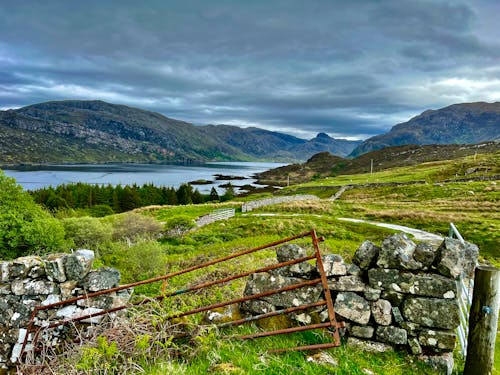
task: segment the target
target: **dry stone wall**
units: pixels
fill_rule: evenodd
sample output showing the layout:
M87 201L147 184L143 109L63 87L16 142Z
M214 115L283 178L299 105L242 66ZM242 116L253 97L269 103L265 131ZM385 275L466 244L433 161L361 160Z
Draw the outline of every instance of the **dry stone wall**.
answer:
M0 262L0 369L6 369L16 363L20 356L22 345L27 333L27 327L33 311L36 306L46 306L75 297L98 291L109 289L118 286L120 279L120 274L116 269L105 267L98 269L92 269L94 257L93 251L81 249L71 254L53 254L45 257L31 256L24 257L11 261ZM121 306L127 302L130 296L131 291L126 290L119 292L95 297L91 300L82 299L73 303L40 311L35 320L35 327L44 327L50 323L92 314L115 307ZM61 327L57 329L44 331L41 339L52 344L57 344L65 330ZM83 325L97 323L103 317L94 317L81 321ZM32 341L33 335L29 334L28 342Z
M388 237L378 246L369 241L363 242L356 251L352 264L345 263L340 255L330 254L323 257L324 266L338 321L344 321L347 327L345 336L347 345L369 351L385 351L400 349L424 358L445 373L451 373L453 366L453 353L456 343L455 330L459 324L459 315L457 279L472 276L478 258L478 249L475 245L448 238L437 248L427 243L416 244L402 232ZM265 273L253 275L248 279L245 295L278 288L301 281L318 277L318 271L312 264L304 262ZM316 302L321 295L323 289L318 285L287 292L243 303L240 308L243 312L256 315L289 307ZM301 323L308 324L316 320L325 321L329 318L326 309L322 307L301 313L294 313L291 317ZM305 250L291 243L277 249L278 262L305 257Z

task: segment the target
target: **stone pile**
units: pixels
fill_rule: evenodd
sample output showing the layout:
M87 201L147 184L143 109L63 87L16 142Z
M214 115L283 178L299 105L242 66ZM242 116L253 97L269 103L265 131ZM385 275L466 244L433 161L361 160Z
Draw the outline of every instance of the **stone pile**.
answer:
M106 267L93 270L92 266L94 258L94 251L81 249L71 254L53 254L45 257L31 256L24 257L9 261L0 262L0 369L5 369L15 364L19 357L24 339L27 333L27 327L33 311L36 306L45 306L82 295L115 287L119 285L120 275L117 270ZM91 299L81 299L74 303L40 311L35 320L35 326L42 327L62 320L85 316L123 305L127 302L130 296L130 291L124 291L95 297ZM47 343L57 344L61 335L61 329L45 330L42 339ZM99 322L102 316L82 320L81 324L91 324ZM29 336L28 341L33 338Z
M331 254L323 257L324 268L338 321L345 321L347 329L347 345L369 351L386 351L396 349L408 350L411 354L426 356L431 363L440 363L443 371L450 373L453 366L452 352L456 343L455 329L459 324L459 314L457 280L462 277L471 277L477 262L478 248L472 244L446 238L438 248L426 243L415 244L405 234L399 233L386 238L379 247L369 241L363 242L354 255L352 264L346 264L339 255ZM320 277L315 265L304 262L269 272L251 275L246 285L245 296ZM243 303L240 308L243 312L256 315L289 307L313 303L322 298L323 287L319 284ZM328 314L325 308L292 314L293 319L305 325L317 320L328 321ZM278 262L306 257L306 251L293 243L277 249Z

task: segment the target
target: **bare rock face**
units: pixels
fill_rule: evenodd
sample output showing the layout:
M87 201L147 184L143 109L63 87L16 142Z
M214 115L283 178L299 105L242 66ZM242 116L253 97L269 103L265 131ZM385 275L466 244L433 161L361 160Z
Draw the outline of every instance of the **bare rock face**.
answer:
M477 246L471 243L466 242L464 243L456 239L450 238L445 238L441 245L437 250L436 258L434 264L438 270L442 275L456 279L462 276L467 277L472 277L475 267L476 267L479 250Z
M440 374L446 375L450 375L453 373L454 363L453 354L449 352L443 354L439 356L420 356L419 359L423 361L432 367Z
M412 241L403 233L398 233L384 239L377 262L377 265L382 268L393 268L400 269L417 270L422 268L422 263L416 261L413 257L414 252L416 248L416 244Z
M334 308L336 313L341 316L356 323L363 325L368 323L370 319L371 313L370 305L365 299L358 295L352 292L343 292L338 294L335 303Z
M439 299L435 298L413 297L408 297L403 304L403 314L406 319L410 321L425 326L446 329L455 329L459 323L459 308L456 300Z
M365 240L356 251L353 258L353 262L359 266L362 269L366 270L375 264L379 255L380 248L371 242L371 241Z

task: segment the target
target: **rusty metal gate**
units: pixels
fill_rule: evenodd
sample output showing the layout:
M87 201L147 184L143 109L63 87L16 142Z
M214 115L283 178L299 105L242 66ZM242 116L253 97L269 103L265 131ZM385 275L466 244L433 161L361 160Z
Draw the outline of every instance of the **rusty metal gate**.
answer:
M307 280L280 288L238 298L192 309L181 313L175 313L167 318L172 319L205 312L215 309L309 286L321 284L323 291L323 298L313 303L290 307L223 323L217 326L222 327L242 324L284 314L301 311L320 306L326 306L328 313L328 319L325 323L308 324L289 328L255 333L236 337L240 339L255 339L263 337L325 328L333 341L326 343L271 350L270 352L279 352L291 350L309 350L335 347L340 345L339 328L344 327L343 322L336 321L333 303L324 269L319 247L319 243L323 241L323 237L318 237L314 229L294 236L261 246L242 251L161 276L97 292L87 294L51 304L35 307L30 318L21 351L21 355L25 353L31 340L30 347L35 350L41 333L46 330L112 313L132 307L145 304L152 301L160 301L164 299L223 284L258 273L266 272L283 267L315 259L320 277L313 280ZM41 326L36 325L37 317L41 312L52 309L52 310L84 300L160 281L166 281L180 275L199 270L256 252L268 249L305 237L310 237L312 242L313 254L308 256L283 262L190 286L186 288L167 293L162 293L155 297L142 299L139 301L86 315L57 320L52 323Z

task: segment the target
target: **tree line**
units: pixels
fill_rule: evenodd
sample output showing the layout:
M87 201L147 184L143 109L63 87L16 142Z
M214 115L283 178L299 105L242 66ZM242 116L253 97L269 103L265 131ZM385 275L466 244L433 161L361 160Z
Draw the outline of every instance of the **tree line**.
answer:
M153 205L176 205L197 204L209 201L224 201L232 199L235 195L233 187L229 185L223 195L219 195L213 186L209 194L202 194L187 183L183 184L177 189L172 187L156 186L150 183L139 186L135 184L131 185L104 185L81 183L73 183L39 189L31 192L35 202L44 206L52 211L64 209L87 209L94 210L94 216L103 216L107 214L126 212L135 208Z

